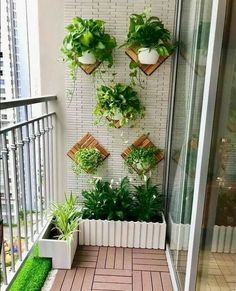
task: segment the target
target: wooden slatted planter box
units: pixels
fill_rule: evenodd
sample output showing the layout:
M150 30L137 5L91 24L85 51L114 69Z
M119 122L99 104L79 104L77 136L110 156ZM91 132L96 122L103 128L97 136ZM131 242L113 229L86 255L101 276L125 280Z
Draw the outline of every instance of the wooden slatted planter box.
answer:
M165 249L166 228L166 224L163 214L162 216L163 221L161 223L155 222L145 222L121 221L95 220L83 219L79 225L79 245L103 246L118 247L142 248L155 249Z
M149 76L167 59L168 59L169 56L165 56L167 57L160 56L156 64L151 65L147 65L141 64L138 62L138 56L134 49L132 49L130 48L126 50L126 54L130 57L130 59L137 63L140 69L148 76Z
M151 141L148 137L148 135L143 134L142 136L135 141L132 145L125 149L121 155L126 161L127 157L134 147L135 148L145 148L156 147ZM164 153L162 150L158 150L160 151L157 151L156 156L157 164L164 159ZM133 169L135 171L139 174L141 172L132 165L130 165ZM150 171L148 170L148 168L146 172Z
M100 144L99 143L90 133L88 133L78 141L67 153L68 156L74 161L75 161L75 153L81 148L96 148L101 154L104 160L111 154Z
M81 64L80 67L85 73L89 75L93 73L98 67L98 66L102 63L98 61L94 64L89 65L85 65Z

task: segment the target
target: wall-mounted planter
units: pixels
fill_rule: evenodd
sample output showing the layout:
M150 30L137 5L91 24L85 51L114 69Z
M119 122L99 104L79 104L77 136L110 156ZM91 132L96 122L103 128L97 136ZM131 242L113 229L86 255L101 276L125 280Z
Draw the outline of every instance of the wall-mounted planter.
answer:
M120 120L110 119L112 118L107 117L107 119L109 122L113 122L114 127L117 128L121 128Z
M142 64L138 61L138 56L137 52L133 49L129 48L130 49L126 49L126 53L130 58L132 61L136 62L141 70L148 76L150 76L165 60L170 56L162 57L164 56L159 56L158 60L157 60L156 64L152 64L148 65Z
M129 154L132 150L134 148L146 148L155 147L155 146L151 141L148 136L149 135L144 134L136 140L132 145L125 149L121 155L125 160L126 160ZM164 159L164 153L161 149L160 151L157 151L156 156L157 164L162 160ZM132 165L129 166L133 168L132 169L140 175L140 171L137 169ZM147 169L146 173L148 171Z
M75 253L78 243L78 232L74 232L70 240L66 241L54 239L50 238L50 234L53 227L52 223L50 222L46 227L43 233L38 241L39 251L39 256L41 257L52 258L52 267L56 269L71 269L71 268Z
M97 60L95 64L81 64L80 67L85 73L89 75L93 73L99 66L99 65L102 63L98 61Z
M155 249L165 249L166 223L163 215L163 220L161 223L143 222L124 221L92 220L86 219L82 220L79 226L79 244L83 245L119 247L142 248Z
M74 161L75 161L75 153L81 148L96 148L101 154L104 160L110 155L108 151L89 133L88 133L78 141L67 153L68 156Z

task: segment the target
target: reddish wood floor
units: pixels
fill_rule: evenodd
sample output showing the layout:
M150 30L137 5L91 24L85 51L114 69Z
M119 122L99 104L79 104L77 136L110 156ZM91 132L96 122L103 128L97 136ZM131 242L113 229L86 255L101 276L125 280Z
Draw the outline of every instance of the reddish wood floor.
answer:
M168 267L164 250L133 249L129 248L102 247L82 246L77 249L73 265L72 270L59 270L53 285L51 291L57 291L61 290L66 291L86 291L95 290L99 291L103 290L146 291L172 291L172 287Z

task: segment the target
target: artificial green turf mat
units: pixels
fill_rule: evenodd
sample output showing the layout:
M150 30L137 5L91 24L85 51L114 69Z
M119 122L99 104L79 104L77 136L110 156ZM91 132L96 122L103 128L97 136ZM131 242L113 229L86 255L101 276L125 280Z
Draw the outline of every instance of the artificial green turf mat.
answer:
M35 247L33 253L29 255L25 262L18 273L13 283L8 290L13 291L40 291L43 286L48 274L52 267L52 263L51 259L38 257L38 249L39 248Z

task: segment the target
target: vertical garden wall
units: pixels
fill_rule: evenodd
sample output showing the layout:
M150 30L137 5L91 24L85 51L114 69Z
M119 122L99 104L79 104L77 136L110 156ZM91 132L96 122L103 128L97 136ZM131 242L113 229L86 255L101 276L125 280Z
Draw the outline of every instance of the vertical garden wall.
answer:
M125 165L121 153L143 134L150 133L149 137L154 144L164 150L165 144L168 101L169 97L171 65L171 58L168 58L151 76L147 76L140 71L140 77L144 88L137 87L135 88L139 93L141 101L146 109L144 118L137 121L134 127L127 125L119 129L113 128L108 128L106 122L102 123L98 125L94 125L95 118L93 112L96 102L96 88L103 83L98 72L95 77L86 74L80 69L78 70L74 95L71 100L65 96L66 126L65 131L66 143L65 154L80 139L88 132L90 133L109 151L110 155L98 169L96 176L100 176L106 179L118 179L127 175L139 181L138 174L130 174ZM128 32L129 18L130 14L135 13L141 13L145 7L151 7L151 15L159 16L168 30L173 31L175 4L175 0L169 0L165 1L161 0L105 0L101 1L97 0L65 0L64 15L64 20L65 26L70 23L71 19L76 16L84 18L103 19L106 23L105 27L107 33L115 36L119 47L124 41ZM129 75L130 72L129 67L130 59L125 53L125 48L116 48L114 54L114 66L106 73L101 77L108 85L114 71L116 73L115 82L125 83L129 84L130 80ZM67 156L67 189L78 192L87 186L89 175L83 174L78 177L72 172L72 160ZM163 178L163 159L152 172L152 179L156 182L161 183ZM69 77L69 69L66 70L65 85L66 89L73 90L73 83Z

